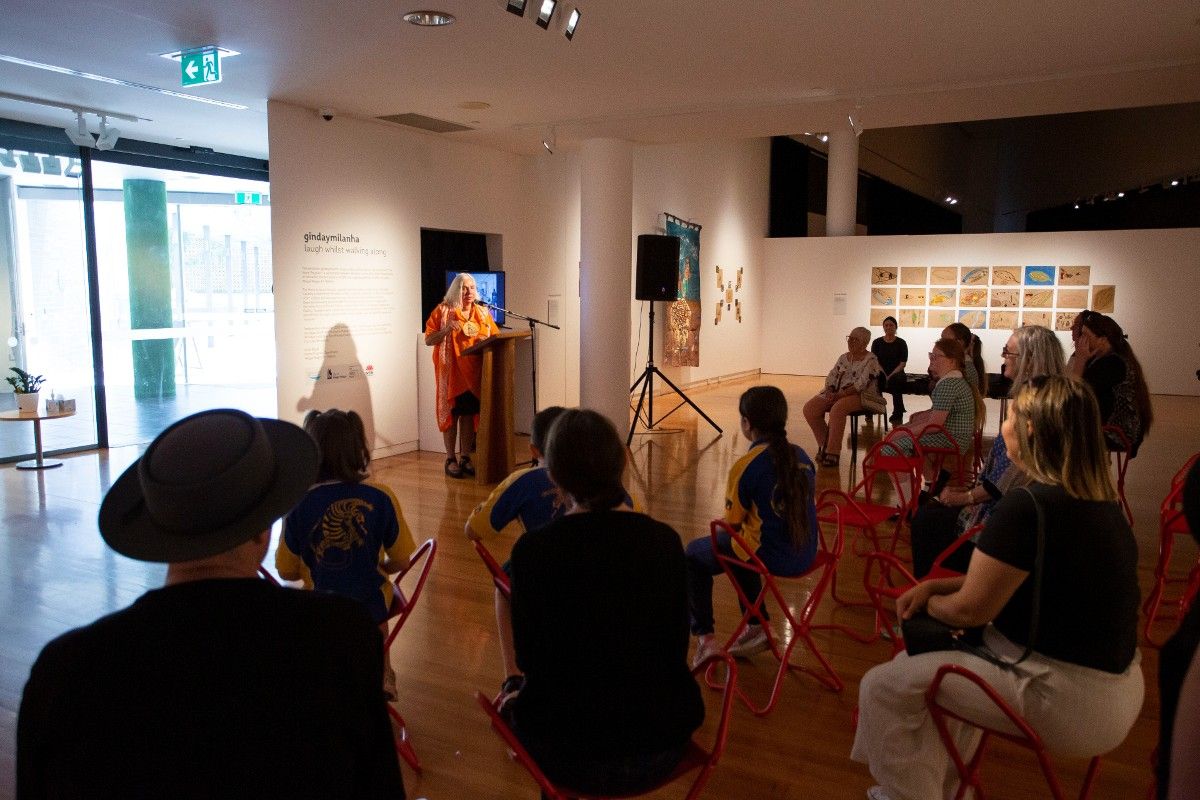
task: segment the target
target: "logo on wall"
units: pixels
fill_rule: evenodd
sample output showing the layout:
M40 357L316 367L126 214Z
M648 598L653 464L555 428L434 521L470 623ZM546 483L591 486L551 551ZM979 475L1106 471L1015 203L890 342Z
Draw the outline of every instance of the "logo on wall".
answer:
M668 312L665 362L671 366L699 366L699 336L701 317L699 271L699 235L702 226L686 221L666 213L665 234L680 238L678 290L678 299L671 304Z

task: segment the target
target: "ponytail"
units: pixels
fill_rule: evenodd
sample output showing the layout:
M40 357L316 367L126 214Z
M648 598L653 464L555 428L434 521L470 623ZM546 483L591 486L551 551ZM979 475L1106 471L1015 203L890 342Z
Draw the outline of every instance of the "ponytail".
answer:
M781 429L767 433L768 445L776 476L776 494L779 502L775 510L786 522L793 549L803 552L810 539L808 507L812 504L813 489L808 471L801 466L793 446L787 439L785 430Z

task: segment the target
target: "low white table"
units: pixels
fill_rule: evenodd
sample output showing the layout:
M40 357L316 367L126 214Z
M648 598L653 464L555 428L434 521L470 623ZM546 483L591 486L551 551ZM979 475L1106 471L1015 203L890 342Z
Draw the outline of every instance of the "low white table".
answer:
M54 419L73 416L76 411L58 412L52 414L39 411L35 412L21 412L17 410L0 411L0 421L32 421L34 425L36 459L19 462L15 465L17 469L26 470L38 470L49 469L62 466L62 461L46 461L43 456L43 451L41 431L41 421L45 419Z

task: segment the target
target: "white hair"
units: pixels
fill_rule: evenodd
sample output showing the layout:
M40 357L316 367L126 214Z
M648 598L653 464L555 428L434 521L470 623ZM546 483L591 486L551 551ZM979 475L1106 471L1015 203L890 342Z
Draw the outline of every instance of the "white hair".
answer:
M467 273L457 273L448 288L446 293L443 298L443 303L452 306L456 306L460 304L462 286L463 282L468 279L474 282L474 278Z

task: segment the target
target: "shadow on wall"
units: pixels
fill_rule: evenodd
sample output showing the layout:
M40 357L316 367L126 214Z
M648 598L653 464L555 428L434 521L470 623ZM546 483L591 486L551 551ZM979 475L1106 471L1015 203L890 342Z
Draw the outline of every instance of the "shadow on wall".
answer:
M377 447L370 387L368 376L373 370L372 365L364 368L358 358L356 346L349 327L344 323L337 323L330 328L326 335L322 363L317 373L308 377L314 382L311 394L298 400L296 406L297 411L304 414L311 410L323 411L334 409L357 412L362 419L369 450L374 451Z

